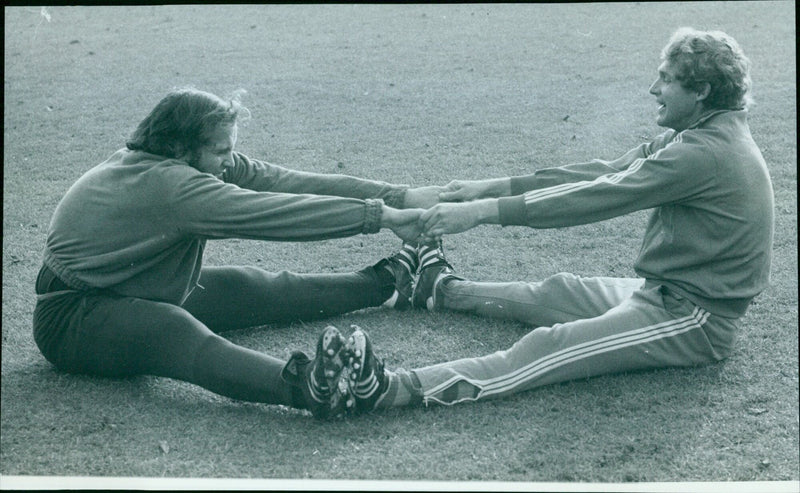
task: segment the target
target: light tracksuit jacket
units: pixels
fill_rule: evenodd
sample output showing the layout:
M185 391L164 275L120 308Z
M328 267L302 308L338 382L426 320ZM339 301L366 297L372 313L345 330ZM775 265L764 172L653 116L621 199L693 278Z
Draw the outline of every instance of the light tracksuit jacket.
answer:
M713 314L735 319L743 315L753 298L768 286L774 229L774 196L767 166L750 133L745 111L717 110L705 114L692 126L680 132L666 131L651 142L640 145L613 161L594 160L590 162L539 170L532 174L511 178L512 196L499 199L501 225L525 225L536 228L564 227L600 221L639 210L654 208L635 265L637 275L667 286Z

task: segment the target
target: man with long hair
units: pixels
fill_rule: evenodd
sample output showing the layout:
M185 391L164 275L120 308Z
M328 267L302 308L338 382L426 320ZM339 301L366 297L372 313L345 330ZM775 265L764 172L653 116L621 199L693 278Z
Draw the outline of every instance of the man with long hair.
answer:
M307 408L322 418L343 403L325 374L344 342L334 331L320 339L317 359L312 362L302 354L295 354L289 363L234 344L219 335L225 331L271 323L314 320L384 303L400 309L410 306L411 274L416 268L416 248L407 244L396 254L358 272L326 274L271 273L255 267L203 266L203 251L207 240L233 238L275 241L310 241L375 233L387 227L405 241L415 242L419 235L418 220L427 190L344 176L298 172L250 158L235 151L239 120L250 115L236 96L228 100L194 89L181 89L166 95L140 123L124 147L76 180L58 205L49 226L42 267L36 282L37 301L33 319L34 340L47 360L63 371L113 377L146 374L180 379L235 399Z
M538 282L497 283L473 282L456 276L440 250L423 253L414 304L432 310L447 309L522 322L537 327L508 349L481 357L456 360L410 371L386 371L365 331L355 330L347 345L351 383L359 411L424 402L450 404L505 396L547 384L617 372L708 364L724 359L732 352L741 319L753 299L768 286L774 228L774 196L767 166L748 128L747 117L750 84L749 62L736 41L725 33L684 28L677 30L663 50L657 77L649 89L659 105L655 122L669 130L612 161L599 160L540 170L526 176L450 183L439 199L458 203L437 203L420 218L429 241L483 224L552 228L591 223L645 209L653 209L634 268L639 278L579 277L565 272Z

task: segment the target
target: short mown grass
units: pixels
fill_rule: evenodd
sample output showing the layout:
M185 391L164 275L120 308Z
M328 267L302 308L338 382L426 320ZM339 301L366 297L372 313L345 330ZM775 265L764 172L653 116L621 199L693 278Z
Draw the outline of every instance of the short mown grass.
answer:
M794 2L670 3L669 4L337 5L66 7L48 9L49 21L34 7L5 8L5 30L1 474L5 476L53 476L549 482L798 481L797 206ZM501 400L449 407L405 408L324 423L293 409L232 401L188 384L152 376L118 380L67 375L54 370L39 353L31 337L33 287L52 210L72 182L120 146L135 125L168 89L185 84L223 94L243 86L253 119L239 131L239 149L249 155L300 170L343 173L415 185L528 173L538 168L599 157L610 159L657 133L655 104L646 91L655 74L659 51L675 27L721 28L736 37L752 59L756 100L750 125L769 165L775 187L777 221L772 282L744 318L736 352L724 363L696 369L672 369L608 376L550 386ZM591 225L553 230L483 227L444 240L449 258L463 276L478 280L535 280L562 270L582 275L630 276L648 212ZM449 313L404 313L372 308L321 322L240 330L229 335L233 342L283 358L296 348L313 354L315 337L327 322L346 330L354 323L368 330L388 366L409 368L506 349L531 328L522 325ZM314 243L268 243L234 240L209 243L207 264L244 264L306 272L349 271L373 263L397 248L397 239L385 233Z

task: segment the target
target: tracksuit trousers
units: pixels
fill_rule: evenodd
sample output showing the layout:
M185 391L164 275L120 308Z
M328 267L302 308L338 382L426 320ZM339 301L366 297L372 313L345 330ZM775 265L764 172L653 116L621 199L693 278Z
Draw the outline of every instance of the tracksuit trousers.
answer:
M182 306L138 298L120 296L104 290L84 291L71 290L45 266L38 276L36 290L38 297L33 320L34 339L46 359L60 369L68 372L117 377L146 374L172 378L193 383L219 394L241 400L306 407L300 392L283 381L279 375L286 361L234 344L219 335L226 331L272 323L315 320L382 304L394 291L393 279L385 278L384 269L369 267L358 272L335 274L297 274L289 272L273 273L250 267L203 267L199 284Z
M422 401L448 405L461 402L501 397L544 385L612 373L665 367L701 365L725 359L733 349L739 320L715 316L657 282L622 278L583 278L562 272L541 282L489 283L452 279L441 286L442 302L445 309L522 322L537 327L508 349L481 357L456 360L410 371L421 385Z

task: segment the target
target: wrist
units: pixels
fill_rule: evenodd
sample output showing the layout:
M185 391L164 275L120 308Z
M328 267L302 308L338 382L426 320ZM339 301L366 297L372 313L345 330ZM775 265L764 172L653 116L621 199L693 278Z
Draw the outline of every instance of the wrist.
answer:
M505 197L511 195L511 179L507 177L503 178L499 178L491 180L489 188L490 195L493 197Z
M483 199L472 202L471 205L474 209L474 214L480 224L495 224L499 223L499 207L497 199L492 198L490 199Z
M383 204L381 208L381 214L379 223L381 228L390 228L394 225L395 215L395 209Z

